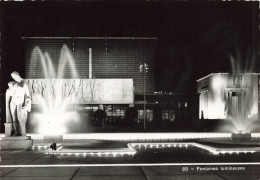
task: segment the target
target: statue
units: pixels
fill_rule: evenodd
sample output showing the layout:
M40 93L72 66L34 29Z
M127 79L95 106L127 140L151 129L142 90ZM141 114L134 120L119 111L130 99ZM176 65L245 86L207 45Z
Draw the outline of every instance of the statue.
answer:
M12 123L12 127L11 136L25 136L26 134L26 124L28 112L32 111L31 110L31 99L28 86L20 76L18 72L14 72L11 74L12 78L16 81L11 81L8 85L9 87L6 92L6 109L7 115L6 113L7 122Z
M9 87L6 91L6 123L12 123L12 119L11 115L10 106L11 98L14 91L13 92L14 88L14 85L17 83L14 81L12 81L8 83L8 87Z

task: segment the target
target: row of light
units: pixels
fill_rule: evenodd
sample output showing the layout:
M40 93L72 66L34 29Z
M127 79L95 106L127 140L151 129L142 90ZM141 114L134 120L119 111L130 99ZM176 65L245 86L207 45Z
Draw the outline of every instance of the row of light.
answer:
M49 146L45 145L33 145L32 148L32 150L36 150L35 149L39 150L44 149L45 150L49 149Z
M251 153L260 152L260 148L258 151L252 150L224 150L212 147L205 145L204 145L197 143L191 143L191 145L195 146L195 147L203 149L208 151L214 154L214 155L225 154L236 154L247 153Z
M81 155L85 157L85 156L89 155L90 156L99 156L97 157L106 156L106 157L111 156L115 157L118 155L124 156L125 155L135 155L136 153L135 148L139 148L144 147L145 149L148 148L158 148L156 149L163 148L169 148L173 147L176 148L180 148L185 147L186 149L190 146L193 146L202 149L206 150L215 155L224 154L232 154L251 153L260 152L260 149L259 151L253 150L223 150L208 146L197 143L129 143L128 146L131 150L131 152L110 152L112 151L104 152L63 152L53 151L49 151L44 154L50 154L69 155L73 155L77 156ZM40 149L43 148L47 149L49 147L45 146L35 146L32 148L36 148ZM61 150L62 146L58 148Z
M234 154L249 153L253 153L260 152L260 149L256 151L257 150L223 150L212 147L205 145L204 145L197 143L131 143L132 146L136 148L141 148L142 146L146 148L165 148L176 147L180 147L178 148L184 147L188 148L188 146L192 146L209 151L209 152L215 154L213 155L226 154Z
M64 140L86 139L101 140L108 140L129 141L160 141L175 140L196 139L201 139L208 138L206 139L217 138L231 138L231 133L125 133L120 136L117 135L119 134L113 133L93 133L89 134L64 134L63 137Z
M88 156L109 157L123 156L127 155L131 156L136 154L136 152L76 152L78 153L72 152L60 152L54 151L50 151L45 153L46 154L63 155L70 155L81 156L85 157Z
M217 149L209 146L208 146L197 143L192 143L192 145L198 148L203 149L209 151L209 152L215 154L213 155L218 155L219 153L219 152L215 150Z
M50 150L50 147L46 145L33 145L32 148L32 150ZM61 150L62 148L62 147L59 143L57 146L57 150Z
M114 134L110 133L104 134L106 133L91 133L89 134L64 134L63 137L64 140L74 140L78 139L85 140L83 139L104 140L116 140L127 141L136 140L140 141L153 140L163 141L170 140L175 140L194 139L201 139L205 138L209 139L214 138L231 138L231 133L152 133L127 133L123 134L120 138L115 132ZM37 140L43 140L43 136L38 134L28 134L32 139ZM260 133L251 133L251 137L254 138L260 138Z
M124 156L125 155L134 155L137 153L136 152L135 148L139 148L139 149L143 147L146 149L147 148L158 148L156 149L163 148L169 148L173 147L176 148L180 148L185 147L186 149L190 146L193 146L202 149L206 150L211 153L215 155L224 154L230 154L253 153L260 152L260 148L259 150L224 150L197 143L128 143L128 146L131 151L125 152L113 152L109 151L105 152L70 152L52 151L48 150L45 154L52 154L67 155L71 155L80 156L80 155L84 156L84 157L88 155L91 156L96 156L100 157L103 156L107 157L111 156L115 157L118 155ZM45 146L37 145L39 146L33 146L33 149L37 148L38 149L44 148L45 150L49 147ZM63 146L61 146L56 150L61 150Z
M246 153L244 154L249 153L254 153L258 151L250 150L240 150L234 151L228 150L230 151L220 151L217 153L224 154L237 154Z
M181 148L183 147L188 148L189 144L187 143L131 143L132 146L136 148L140 148L139 149L142 147L149 148L158 148L156 149L162 148L166 148L175 147L173 148L177 147Z

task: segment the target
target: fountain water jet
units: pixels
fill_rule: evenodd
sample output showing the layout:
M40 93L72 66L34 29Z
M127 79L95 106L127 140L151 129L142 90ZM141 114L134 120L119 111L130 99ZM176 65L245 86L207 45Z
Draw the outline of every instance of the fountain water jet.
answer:
M236 60L233 56L229 55L231 63L232 71L231 76L233 79L233 84L237 83L235 87L229 90L229 96L226 103L228 108L230 109L228 114L227 119L231 121L234 128L233 133L237 133L241 134L250 133L254 130L252 124L259 118L254 116L258 112L258 108L254 105L252 105L253 97L249 96L250 90L253 86L254 80L254 74L253 74L255 66L255 57L250 58L249 52L248 50L247 57L243 63L241 54L238 50Z
M215 130L227 132L244 134L253 132L260 129L259 124L259 117L260 113L259 109L260 93L260 88L259 84L260 80L260 74L256 72L255 58L246 58L246 61L243 62L239 52L236 57L230 56L230 60L232 69L232 72L228 73L213 73L206 76L197 80L198 86L198 93L200 93L200 110L199 110L201 119L206 119L204 120L210 123L211 119L213 126L215 122Z
M259 75L255 73L255 56L250 57L249 51L247 52L247 56L243 64L241 53L238 51L236 52L237 57L235 58L229 54L232 69L231 78L233 78L233 84L235 87L227 90L228 96L226 100L226 105L228 112L226 119L232 122L232 140L236 140L240 141L242 140L251 141L251 133L257 128L256 124L258 120L258 98L254 98L256 93L259 97L258 90L257 93L254 87L256 83L255 82L259 83L258 77ZM256 101L257 103L253 103Z
M39 127L38 132L46 136L61 135L66 132L65 124L70 121L74 120L78 120L79 116L76 112L68 112L68 108L69 102L68 98L63 96L62 92L62 88L64 72L64 69L68 64L71 72L71 78L77 78L78 76L73 57L69 49L66 45L62 45L60 56L58 63L58 69L56 73L52 60L47 52L43 53L39 47L35 47L33 51L30 63L31 71L35 70L33 66L37 66L37 61L40 61L45 80L44 89L36 94L34 98L36 98L40 107L40 112L34 113L32 120L39 122ZM55 88L53 89L53 85Z

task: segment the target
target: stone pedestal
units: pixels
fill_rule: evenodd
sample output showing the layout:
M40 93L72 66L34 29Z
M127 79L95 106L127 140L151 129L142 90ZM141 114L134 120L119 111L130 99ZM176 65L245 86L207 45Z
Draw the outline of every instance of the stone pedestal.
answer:
M63 141L63 135L44 135L44 142L47 143L62 143Z
M31 149L33 145L33 141L30 136L18 136L16 137L4 137L0 138L0 149L3 150L10 150L27 149Z
M10 137L11 135L12 127L12 123L7 123L3 124L5 125L5 135L6 137Z
M236 142L243 141L249 141L247 142L251 141L251 133L232 133L232 137L231 135L232 141L238 141Z

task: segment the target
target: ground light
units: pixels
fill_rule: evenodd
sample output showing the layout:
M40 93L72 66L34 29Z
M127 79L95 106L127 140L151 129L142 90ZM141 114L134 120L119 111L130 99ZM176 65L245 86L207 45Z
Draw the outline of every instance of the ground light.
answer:
M174 143L129 143L127 144L128 148L123 148L107 150L94 149L90 150L62 150L62 148L56 151L54 151L50 149L45 151L46 154L63 155L87 156L102 157L120 157L127 155L134 155L139 152L135 149L141 149L142 147L146 149L159 149L172 148L187 149L190 147L196 147L207 151L215 155L226 154L240 154L255 153L259 153L260 151L260 147L245 147L223 148L218 148L211 146L193 142L178 142Z
M57 147L56 143L52 143L50 146L50 147L52 150L56 150L57 148Z

